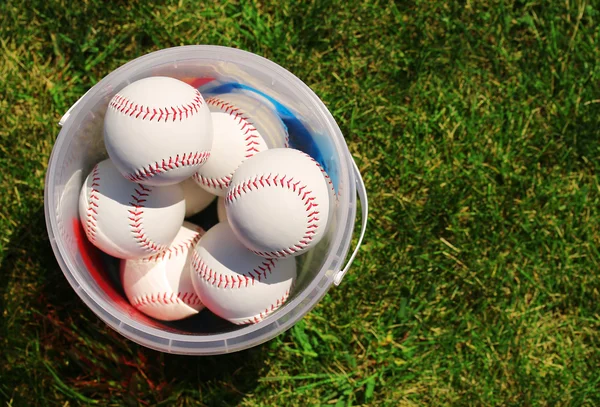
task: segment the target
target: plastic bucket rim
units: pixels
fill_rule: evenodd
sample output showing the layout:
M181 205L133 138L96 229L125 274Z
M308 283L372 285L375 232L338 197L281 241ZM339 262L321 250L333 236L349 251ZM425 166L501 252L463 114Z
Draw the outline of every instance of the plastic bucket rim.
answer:
M270 337L262 338L264 342L280 334L296 323L316 306L333 284L333 278L339 270L350 245L353 232L352 227L344 243L345 247L340 257L330 255L344 240L344 227L353 212L352 224L356 219L356 207L349 207L349 197L339 209L340 215L335 233L325 256L327 260L322 264L321 268L303 290L277 311L277 318L268 318L263 322L246 326L230 332L199 335L170 332L142 324L119 310L110 302L96 295L89 281L84 278L83 274L74 272L77 268L68 256L64 256L59 246L61 238L56 236L54 231L58 230L57 217L51 215L50 210L56 206L55 197L50 194L49 187L51 183L50 175L54 173L60 152L65 153L65 143L73 141L65 137L76 118L105 87L114 78L129 69L150 63L157 58L163 58L168 53L175 53L189 49L207 53L201 57L193 56L171 59L155 66L187 60L211 59L244 66L261 65L281 78L288 86L292 86L301 93L303 102L308 105L317 105L317 111L312 110L312 114L318 114L326 125L327 131L338 135L331 139L341 159L346 161L346 166L340 168L340 183L346 186L345 196L356 196L356 186L349 162L353 159L337 123L330 112L319 97L301 80L289 71L274 62L254 53L230 47L207 45L189 45L162 49L138 57L122 65L105 76L97 83L72 106L71 114L56 138L48 163L45 179L44 203L47 229L52 248L61 269L75 292L96 315L120 334L139 344L139 339L133 338L120 327L125 325L151 336L159 338L169 337L170 341L197 343L223 341L249 334L274 324L279 326L269 331ZM311 299L311 307L282 323L277 322L300 305L316 288L320 294ZM210 54L218 52L228 54L244 54L253 60L240 62ZM317 288L324 277L329 281ZM336 269L332 271L331 264L337 260ZM109 314L118 324L104 315ZM157 350L166 350L143 344ZM258 342L249 347L255 346L262 342Z

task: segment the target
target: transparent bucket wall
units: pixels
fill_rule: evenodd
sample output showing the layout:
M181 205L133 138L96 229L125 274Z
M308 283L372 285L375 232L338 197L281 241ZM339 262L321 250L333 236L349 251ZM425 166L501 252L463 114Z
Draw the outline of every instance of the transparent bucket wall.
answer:
M169 76L182 80L199 89L205 98L215 94L230 92L242 92L263 102L275 109L286 125L290 134L290 146L304 151L321 163L331 177L336 192L343 193L345 185L340 176L340 169L347 166L347 161L335 147L325 121L320 115L315 114L313 108L299 100L290 89L275 82L272 76L259 69L214 59L193 59L155 65L145 70L138 69L120 83L110 83L95 93L94 98L87 100L82 111L76 117L70 116L68 131L60 135L64 142L57 154L57 165L49 176L50 190L54 198L55 207L50 209L50 216L56 216L58 231L56 238L65 261L72 273L88 283L87 294L98 302L109 302L115 309L138 323L176 334L201 335L232 332L243 328L229 323L204 310L200 314L182 321L162 322L145 316L129 304L120 285L118 269L119 261L99 251L87 241L78 217L78 197L83 181L96 163L107 157L103 141L103 120L110 98L129 83L148 76ZM340 213L337 207L325 238L312 250L296 258L299 273L294 291L287 304L291 302L320 272L326 259L332 251L331 245ZM201 224L205 228L216 222L216 211L213 215L206 215ZM277 318L277 311L267 319Z

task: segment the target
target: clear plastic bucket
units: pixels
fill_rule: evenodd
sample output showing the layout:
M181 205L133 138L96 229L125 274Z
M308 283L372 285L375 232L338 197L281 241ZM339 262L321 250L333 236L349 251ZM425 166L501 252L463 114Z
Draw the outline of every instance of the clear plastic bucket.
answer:
M107 324L127 338L147 347L169 353L196 355L222 354L246 349L267 341L291 327L317 304L333 284L339 284L361 243L367 219L367 203L364 185L338 126L330 113L320 100L302 81L280 66L260 56L232 48L213 46L184 46L153 52L127 63L105 77L72 106L59 123L62 127L54 146L47 169L45 189L45 211L48 234L57 260L65 276L75 291L90 309ZM128 84L141 78L158 75L169 76L185 81L200 90L205 97L222 92L243 92L274 108L289 129L291 146L303 150L321 163L332 178L338 197L332 223L325 238L312 250L297 258L299 276L293 293L284 306L256 325L237 326L220 319L207 311L185 320L166 323L146 317L128 303L119 282L118 261L103 254L87 241L78 217L78 195L84 179L95 164L107 156L102 137L103 116L113 95ZM350 246L356 218L357 193L362 202L362 227L358 243L346 266L343 265Z

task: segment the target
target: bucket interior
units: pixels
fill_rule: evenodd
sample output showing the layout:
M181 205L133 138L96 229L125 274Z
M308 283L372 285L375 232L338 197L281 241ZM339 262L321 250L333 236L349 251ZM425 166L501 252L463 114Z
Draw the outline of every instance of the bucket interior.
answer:
M326 235L315 248L296 258L298 269L298 278L292 293L286 304L261 323L274 319L320 275L326 275L325 264L331 265L333 256L339 261L341 245L347 250L349 241L341 242L336 236L341 228L339 222L347 222L349 199L344 192L349 179L346 153L340 147L343 140L336 142L326 118L310 100L298 96L297 91L258 65L251 65L210 57L200 58L183 54L178 58L148 58L145 64L125 65L103 80L82 98L65 123L57 141L47 176L47 187L52 206L47 209L48 215L55 220L54 242L73 278L86 295L118 319L128 318L143 326L177 334L200 336L229 333L232 338L245 327L232 324L216 316L206 309L194 316L181 321L167 322L159 321L146 316L130 305L125 296L119 280L119 260L103 253L88 242L78 217L78 198L83 181L96 163L108 157L103 141L103 118L111 97L129 83L148 76L168 76L182 80L199 89L205 98L212 95L233 92L241 92L272 108L280 117L288 129L291 147L306 152L319 162L328 173L339 196ZM207 230L217 222L216 199L206 210L188 219ZM311 308L312 304L301 303L304 308Z

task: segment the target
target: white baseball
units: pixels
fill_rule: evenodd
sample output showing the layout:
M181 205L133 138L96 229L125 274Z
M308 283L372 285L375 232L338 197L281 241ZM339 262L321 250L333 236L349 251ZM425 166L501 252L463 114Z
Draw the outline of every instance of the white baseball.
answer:
M204 233L201 228L188 222L184 222L169 248L161 253L143 259L133 260L121 260L120 268L122 285L127 298L133 306L143 313L159 320L170 321L183 319L198 313L204 306L195 291L191 279L191 265L192 249Z
M258 152L277 147L285 147L287 138L283 135L277 143L267 139L254 117L248 114L246 110L230 101L231 95L220 95L222 96L208 98L206 102L211 113L214 134L211 155L206 162L194 175L194 179L201 187L214 194L225 197L232 175L241 163Z
M246 247L263 257L272 258L300 255L317 244L324 237L330 216L331 200L329 179L319 165L308 155L298 150L289 148L266 150L245 161L235 172L225 200L228 221L236 235Z
M104 141L108 154L124 177L132 181L153 185L167 185L181 182L197 171L210 155L212 140L212 127L210 113L202 96L195 88L177 79L157 76L145 78L132 83L124 88L112 98L107 109L104 125Z
M111 256L123 259L136 259L159 253L168 248L179 230L185 216L185 203L180 185L171 185L159 187L132 182L124 179L109 158L96 165L86 179L80 191L79 204L79 215L88 240L98 248Z
M225 198L223 197L219 197L217 203L217 211L218 221L221 222L227 222L227 216L225 204Z
M270 148L289 147L289 137L288 130L284 123L271 104L265 101L262 97L256 96L252 93L244 93L232 92L229 93L211 96L211 99L218 99L235 106L244 112L246 116L250 117L257 130L263 137Z
M202 188L190 177L181 183L186 205L185 217L187 218L196 214L207 208L216 197L216 196Z
M214 226L202 237L193 250L192 261L192 283L203 304L215 314L235 324L244 324L260 322L285 303L296 280L296 264L294 258L276 259L268 259L255 255L240 243L227 223L221 222Z

